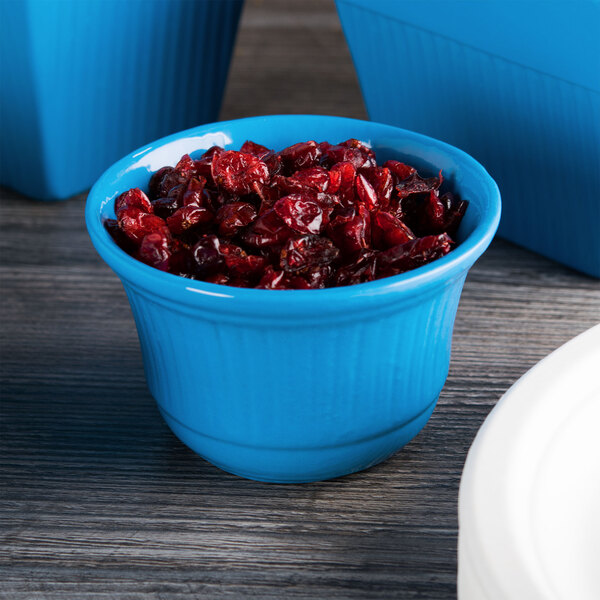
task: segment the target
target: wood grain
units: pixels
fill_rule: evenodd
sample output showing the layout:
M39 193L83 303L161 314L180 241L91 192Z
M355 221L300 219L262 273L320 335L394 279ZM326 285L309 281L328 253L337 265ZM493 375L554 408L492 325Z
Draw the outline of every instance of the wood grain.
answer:
M269 485L243 480L218 470L189 451L167 430L147 390L133 320L120 282L96 255L86 234L83 219L84 194L62 203L36 203L3 189L0 225L2 308L0 339L1 379L0 598L4 600L65 599L116 600L206 598L367 598L446 599L455 597L458 487L466 453L481 423L503 392L523 373L556 347L600 321L600 283L497 239L467 278L456 322L450 375L433 417L419 436L392 459L363 473L328 482L306 485ZM222 113L224 119L254 114L305 112L365 117L352 64L331 2L247 2Z

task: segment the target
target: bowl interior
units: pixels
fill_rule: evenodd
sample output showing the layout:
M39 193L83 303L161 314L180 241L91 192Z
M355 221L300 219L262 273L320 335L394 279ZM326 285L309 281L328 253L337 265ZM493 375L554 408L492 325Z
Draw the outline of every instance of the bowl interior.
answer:
M224 286L190 281L157 271L129 257L117 247L102 226L103 218L114 218L114 197L126 190L136 186L147 191L150 174L165 165L174 165L185 152L196 158L213 145L237 150L248 139L277 150L297 142L311 139L336 143L354 137L370 145L376 153L379 165L389 159L401 160L416 166L422 174L430 176L442 170L448 188L470 202L457 236L460 243L449 255L413 271L381 280L349 287L379 292L394 282L412 288L436 277L441 273L450 276L467 270L485 249L496 231L500 214L500 201L497 186L480 164L463 152L440 141L391 126L365 121L335 117L308 115L275 115L205 125L164 138L134 152L109 168L96 184L89 195L86 217L92 239L101 256L116 270L126 269L126 277L141 275L145 282L152 279L156 285L159 280L169 285L178 285L174 280L182 279L181 288L200 292L207 290L223 290ZM246 297L248 293L274 296L272 291L227 288L227 296ZM296 291L295 297L341 293L342 288L330 288L325 290ZM359 290L350 292L354 297Z

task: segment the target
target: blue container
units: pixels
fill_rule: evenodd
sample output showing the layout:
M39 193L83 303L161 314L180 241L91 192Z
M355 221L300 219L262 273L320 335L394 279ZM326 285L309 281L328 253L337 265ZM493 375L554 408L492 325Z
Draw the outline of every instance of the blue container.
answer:
M600 277L600 16L600 2L593 0L444 1L440 0L337 0L337 7L355 65L370 118L425 133L461 147L482 162L501 187L503 199L503 215L498 233L503 237L591 275Z
M86 224L97 251L122 280L137 324L148 385L167 423L182 441L212 463L235 474L263 481L296 482L323 480L364 469L385 459L413 438L425 424L433 410L448 373L453 325L460 294L468 270L490 243L500 219L500 198L496 184L478 163L460 150L422 135L371 122L324 116L269 116L206 125L167 137L135 152L112 166L91 189L86 208ZM165 165L174 165L184 152L196 156L214 144L236 149L248 138L277 150L305 139L340 141L352 137L370 142L380 160L403 158L431 175L441 169L461 196L471 202L458 232L460 245L445 257L412 272L369 283L340 288L317 290L262 290L235 288L190 280L156 270L132 258L118 248L102 226L102 218L114 217L114 198L131 187L147 188L150 173Z
M167 133L217 119L242 4L241 0L0 0L0 118L1 124L0 157L0 182L36 199L61 199L87 189L111 163L131 150Z

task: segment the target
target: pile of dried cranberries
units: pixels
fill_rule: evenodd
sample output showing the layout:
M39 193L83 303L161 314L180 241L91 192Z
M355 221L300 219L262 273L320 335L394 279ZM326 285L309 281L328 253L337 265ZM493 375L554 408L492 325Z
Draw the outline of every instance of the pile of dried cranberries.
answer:
M247 140L238 152L213 146L196 161L185 154L175 167L163 167L151 176L148 195L136 187L120 195L115 202L116 219L105 220L105 227L122 250L149 265L177 275L225 285L271 289L308 289L352 285L408 271L447 254L468 203L448 193L440 194L442 175L423 179L412 166L391 159L378 167L373 150L354 138L338 144L302 142L277 152Z

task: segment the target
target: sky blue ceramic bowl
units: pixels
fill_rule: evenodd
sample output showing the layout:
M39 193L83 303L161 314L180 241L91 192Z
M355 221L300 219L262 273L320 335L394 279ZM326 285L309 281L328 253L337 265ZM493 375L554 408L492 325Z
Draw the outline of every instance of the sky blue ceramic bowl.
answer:
M423 0L336 0L340 18L353 59L370 119L410 129L455 144L477 158L493 176L502 191L503 213L498 235L600 279L600 34L600 0Z
M216 119L219 112L243 0L0 0L0 183L31 197L42 200L59 200L88 189L104 170L121 156L142 144L173 131Z
M121 279L129 299L137 326L149 388L170 428L189 447L222 469L252 479L276 482L304 482L322 480L362 470L387 458L414 437L427 422L447 377L453 325L461 290L468 270L489 245L500 219L500 196L496 184L479 163L460 150L430 138L387 125L328 116L284 115L250 118L201 126L161 139L125 157L105 172L90 192L86 208L87 227L97 251ZM276 149L307 139L339 141L354 137L370 143L381 162L392 157L406 160L433 175L441 168L456 191L471 202L459 231L460 245L444 258L409 273L369 283L340 288L302 291L240 289L184 279L146 266L121 251L103 229L102 218L113 216L114 196L134 186L146 188L150 173L164 165L174 165L183 153L197 155L214 144L236 149L248 138Z

